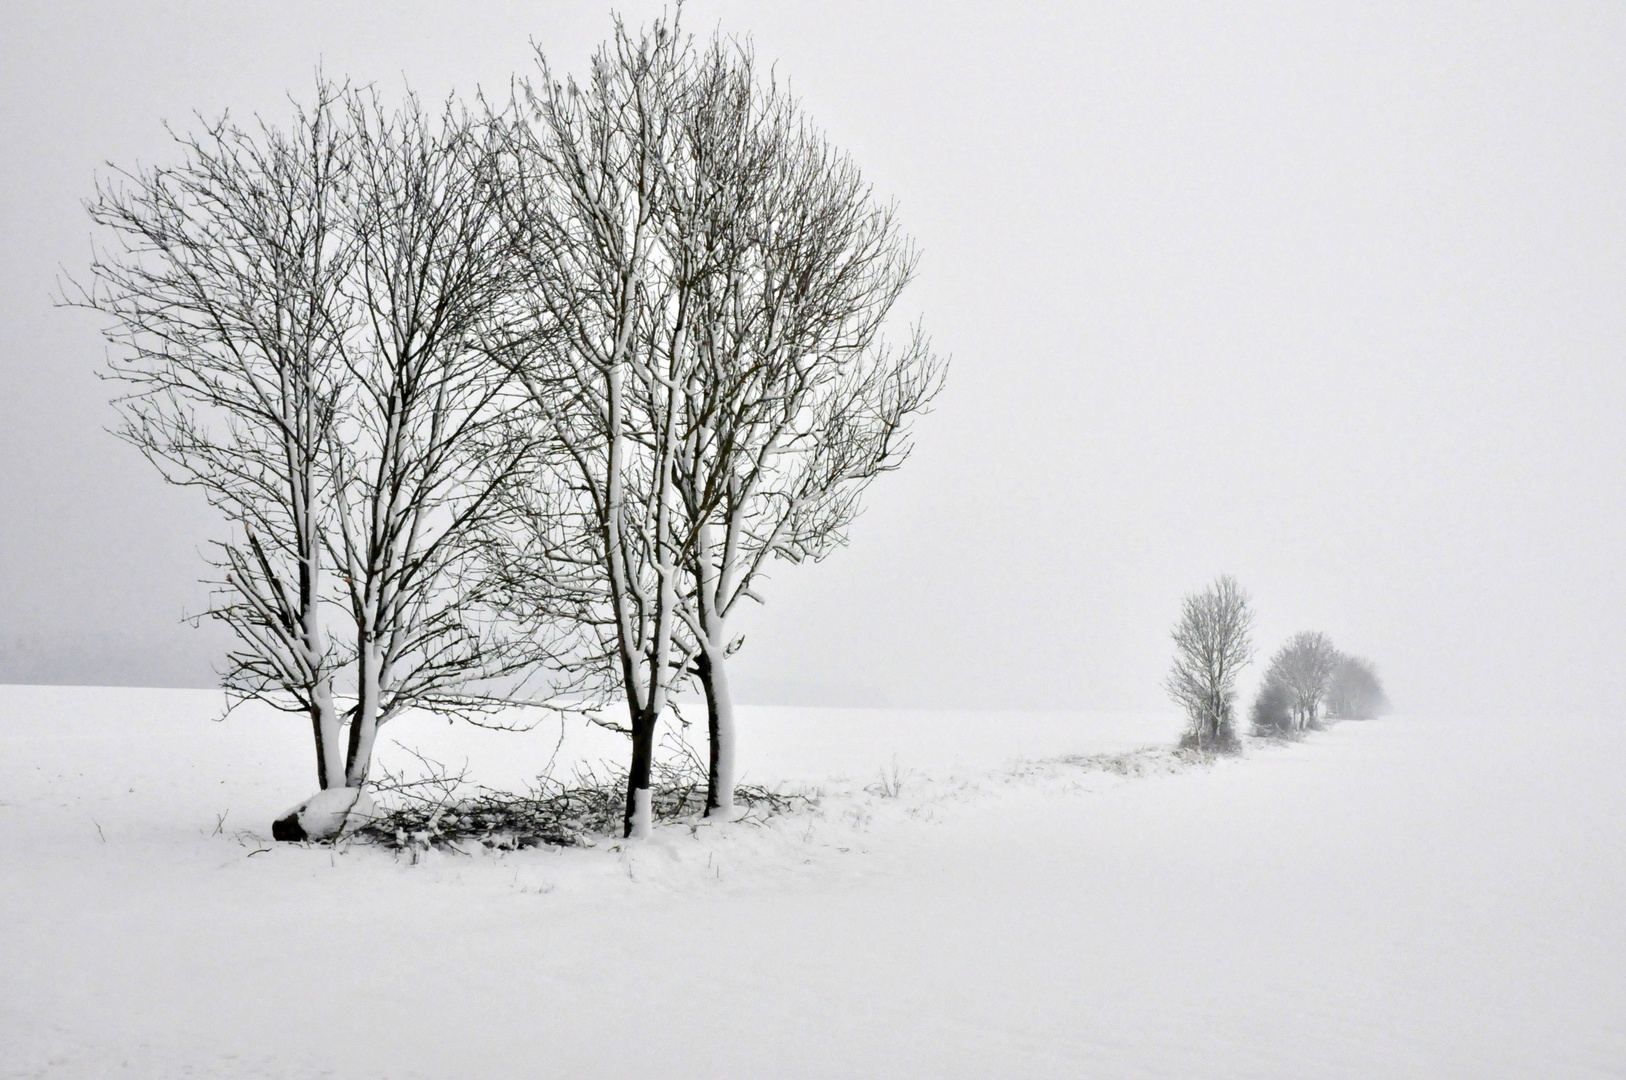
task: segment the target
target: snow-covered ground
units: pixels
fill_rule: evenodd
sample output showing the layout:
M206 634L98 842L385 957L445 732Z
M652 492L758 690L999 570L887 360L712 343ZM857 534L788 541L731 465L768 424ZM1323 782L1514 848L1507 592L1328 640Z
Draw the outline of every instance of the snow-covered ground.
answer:
M377 849L271 845L269 821L312 788L309 737L294 719L249 711L213 724L217 696L196 692L0 687L0 1075L70 1077L1334 1077L1565 1077L1626 1075L1626 755L1618 721L1546 718L1523 724L1412 718L1344 724L1296 746L1253 748L1243 760L1186 769L1155 753L1134 758L1136 777L1081 763L1022 764L1066 754L1111 754L1173 739L1171 717L742 709L744 780L820 785L821 810L760 825L674 826L631 848L429 856L417 866ZM413 717L385 733L499 785L539 770L558 746L558 728L508 736ZM614 735L570 730L563 757L619 756Z

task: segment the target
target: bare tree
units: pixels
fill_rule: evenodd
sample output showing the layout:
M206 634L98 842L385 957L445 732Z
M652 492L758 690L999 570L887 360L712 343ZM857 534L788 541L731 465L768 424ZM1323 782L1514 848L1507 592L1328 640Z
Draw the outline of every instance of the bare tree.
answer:
M1329 638L1324 633L1307 631L1295 634L1274 656L1267 672L1266 681L1280 684L1291 693L1294 726L1300 730L1319 725L1320 710L1339 657Z
M1203 592L1188 594L1183 602L1181 616L1172 633L1176 651L1173 666L1165 684L1172 698L1186 711L1190 722L1188 738L1197 749L1231 750L1237 746L1234 721L1236 682L1241 670L1253 657L1251 630L1254 618L1247 594L1230 575L1223 575Z
M1388 707L1388 701L1374 663L1362 657L1340 654L1331 677L1327 693L1327 710L1329 717L1336 719L1371 719L1382 714Z
M298 111L287 134L263 123L249 131L222 121L197 138L179 138L183 160L176 167L121 174L122 184L102 186L89 210L117 241L93 263L94 285L70 300L112 316L113 376L135 387L120 403L125 435L174 482L200 487L228 521L234 535L217 546L220 600L211 612L234 629L241 646L228 657L227 689L311 716L322 788L364 784L378 726L414 704L467 713L492 706L491 681L515 673L529 658L505 632L467 562L501 503L492 496L531 454L525 441L493 438L511 384L488 319L510 288L497 209L481 196L490 155L472 121L450 109L431 119L413 97L392 113L372 94L321 83L315 108ZM348 643L336 646L324 623L333 615L349 616ZM341 717L334 691L353 691L356 703Z
M757 81L748 51L717 40L701 51L674 26L657 23L636 38L622 26L595 59L588 87L554 80L543 61L541 88L521 86L521 111L533 122L515 126L503 199L534 308L524 360L516 366L556 459L522 500L527 528L519 545L496 545L511 596L536 618L570 619L598 631L576 660L586 686L614 684L627 700L633 748L628 804L628 835L646 830L647 777L654 730L672 688L692 672L706 689L711 756L708 808L728 810L734 783L733 711L724 662L737 643L728 621L771 557L819 559L843 542L865 484L907 456L907 418L922 409L940 382L941 368L918 333L901 351L885 346L880 327L914 268L914 254L851 164L809 131L790 99ZM573 477L564 493L546 481L560 470Z
M943 365L917 330L902 349L889 346L882 333L886 319L914 272L916 256L889 207L878 203L856 167L811 128L797 106L777 85L759 79L749 47L715 37L690 67L679 97L660 239L670 254L690 356L680 367L690 379L682 400L674 482L683 513L691 602L678 608L694 646L696 672L707 697L710 756L707 813L731 813L736 776L734 710L725 668L738 644L730 620L745 598L760 601L759 583L769 558L819 560L844 542L866 485L909 455L908 420L925 408L941 383Z
M222 677L228 692L310 717L320 787L343 783L340 721L334 701L334 674L341 661L325 631L323 559L334 493L322 466L344 377L333 327L348 304L343 285L356 263L355 233L347 227L355 144L341 105L346 91L322 81L311 110L298 109L286 133L261 123L248 130L222 119L197 136L174 135L180 161L169 167L117 172L86 206L112 240L93 257L91 285L65 292L65 302L108 315L111 377L129 384L131 393L119 399L122 437L140 450L173 483L199 488L229 525L230 537L215 546L216 603L209 613L233 629L240 646L228 655Z
M625 696L632 745L625 819L626 835L646 835L651 825L650 781L655 729L688 662L677 646L685 555L674 482L680 416L689 380L682 367L690 353L669 251L658 242L656 221L667 195L674 104L692 58L672 26L661 21L635 37L618 21L613 38L595 54L588 82L558 81L540 51L538 81L517 84L512 116L492 119L508 141L496 190L508 227L508 248L520 276L514 350L508 362L526 392L528 420L544 441L533 491L521 494L514 553L497 553L509 606L538 624L566 617L583 628L573 666L590 696Z
M378 727L410 706L428 705L449 713L477 712L501 701L480 690L530 662L491 604L470 561L502 504L496 494L524 467L533 448L527 441L494 437L514 402L507 367L492 350L506 347L506 336L491 321L511 287L498 207L486 195L490 154L479 126L449 105L434 118L409 94L400 109L389 112L373 94L350 94L346 106L355 146L355 192L350 220L356 257L346 281L349 320L340 328L340 358L348 377L327 448L337 524L329 533L355 630L356 700L350 719L345 778L352 787L365 782Z

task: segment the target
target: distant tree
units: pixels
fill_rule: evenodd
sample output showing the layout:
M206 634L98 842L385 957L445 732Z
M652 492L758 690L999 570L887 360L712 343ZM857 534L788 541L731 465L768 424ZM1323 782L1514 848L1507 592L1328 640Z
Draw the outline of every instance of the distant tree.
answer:
M1234 703L1238 674L1253 657L1251 634L1253 615L1247 594L1231 576L1225 574L1202 592L1186 595L1180 619L1172 633L1176 648L1173 666L1165 684L1170 695L1187 713L1190 726L1184 743L1199 749L1229 750L1237 747L1234 719Z
M1275 654L1267 671L1266 680L1284 686L1291 696L1294 727L1301 730L1319 725L1320 711L1339 657L1329 638L1321 632L1301 632L1296 634Z
M1330 681L1327 697L1328 716L1335 719L1373 719L1386 711L1389 704L1374 663L1364 658L1343 654L1339 658Z
M1278 735L1294 730L1292 693L1284 684L1267 677L1261 685L1252 707L1251 717L1253 733L1257 735Z

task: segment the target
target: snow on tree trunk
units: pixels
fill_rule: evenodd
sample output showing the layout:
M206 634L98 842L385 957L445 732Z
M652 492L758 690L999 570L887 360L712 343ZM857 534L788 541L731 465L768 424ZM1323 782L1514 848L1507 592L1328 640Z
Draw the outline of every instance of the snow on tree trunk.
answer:
M312 702L310 710L316 751L319 786L324 790L336 786L341 777L339 769L346 756L346 750L342 735L342 726L332 694L330 680L324 679L313 688Z
M644 708L634 719L632 737L632 754L629 772L627 800L625 813L624 834L626 838L647 838L652 830L652 794L650 787L653 752L653 735L659 715Z
M650 836L652 829L652 799L650 789L647 786L633 790L633 805L631 813L631 823L627 837L634 839L644 839Z
M340 763L345 760L342 726L332 694L332 675L326 659L326 642L321 620L320 573L320 550L318 538L312 532L305 545L305 553L300 566L302 612L300 620L300 645L312 676L308 693L317 760L319 787L325 789L340 785Z
M737 738L732 698L726 670L725 649L708 640L703 645L698 661L701 682L707 699L708 715L708 737L710 752L706 816L728 820L734 813L734 795L737 778L736 756Z

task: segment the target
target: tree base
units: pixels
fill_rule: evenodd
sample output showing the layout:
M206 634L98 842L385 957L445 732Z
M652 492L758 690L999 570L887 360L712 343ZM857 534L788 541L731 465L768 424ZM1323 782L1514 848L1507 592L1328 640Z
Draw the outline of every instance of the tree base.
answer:
M1242 752L1242 744L1233 727L1227 724L1222 726L1217 733L1213 732L1203 733L1200 738L1197 732L1188 731L1183 735L1177 749L1208 754L1234 754Z
M273 822L272 835L274 840L289 842L331 839L347 831L354 831L373 817L375 810L372 799L359 788L329 788L310 797Z

